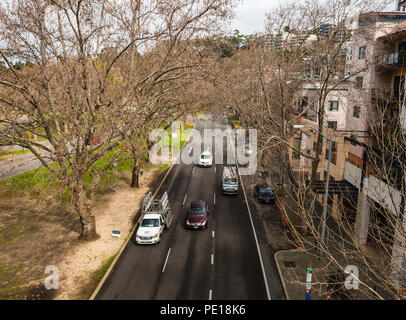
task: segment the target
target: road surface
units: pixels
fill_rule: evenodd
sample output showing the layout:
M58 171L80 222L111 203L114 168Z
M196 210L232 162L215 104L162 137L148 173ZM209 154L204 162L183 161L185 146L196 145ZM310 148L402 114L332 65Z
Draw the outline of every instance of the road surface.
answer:
M254 228L259 228L258 240L262 255L262 264L249 214L242 189L238 195L221 195L221 177L223 165L217 164L210 168L201 168L195 165L178 164L173 167L160 192L168 191L170 205L175 217L170 229L164 231L160 244L152 246L136 246L134 236L130 241L106 281L97 295L95 299L196 300L253 300L284 299L278 273L275 266L272 253L267 248L265 233L256 217L255 208L251 208ZM206 230L188 230L184 228L186 211L191 201L201 200L208 202L210 210L209 225ZM224 116L205 116L195 123L195 129L201 131L205 128L227 128L229 124ZM190 148L186 145L182 152L189 152ZM228 152L224 145L224 153Z

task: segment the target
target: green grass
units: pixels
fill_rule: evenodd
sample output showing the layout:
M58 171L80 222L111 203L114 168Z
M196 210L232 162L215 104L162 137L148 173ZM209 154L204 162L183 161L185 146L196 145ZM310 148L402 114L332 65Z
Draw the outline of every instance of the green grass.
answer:
M36 186L42 188L42 189L46 187L56 183L54 179L52 179L52 175L46 167L41 166L37 169L31 170L2 181L0 182L0 186L10 186L15 189L20 190L25 190L30 189ZM60 165L54 163L50 165L56 168Z
M101 267L97 270L92 273L90 277L90 281L82 287L80 297L82 299L89 299L92 294L104 276L111 265L116 255L113 255L103 263Z
M179 141L180 148L182 148L190 134L193 129L193 126L190 127L186 126L185 125L185 130L180 130L180 138L178 135L175 139L178 141ZM167 129L167 134L165 135L163 140L161 140L160 145L162 147L167 147L171 148L172 146L172 139L171 128Z
M0 243L15 243L21 240L25 234L25 233L29 231L29 223L27 222L19 221L6 225L8 226L1 229L0 230Z
M230 112L228 112L228 114L233 123L238 124L240 123L240 120L239 119L235 117L234 113Z
M0 264L0 279L3 279L0 283L0 300L9 300L22 299L22 297L19 293L21 290L21 282L18 280L10 280L15 278L15 274L23 270L20 268L16 268L7 266L4 264Z
M32 170L10 178L0 182L0 187L9 187L13 190L31 190L31 194L35 196L38 193L47 188L57 188L61 184L46 167L42 166L37 169ZM107 185L116 181L117 177L117 172L131 172L134 160L128 159L128 153L123 153L118 158L117 163L117 167L111 167L105 171L100 181L100 185ZM101 159L94 164L94 168L101 169L105 167L119 150L120 146L118 146L110 151ZM186 127L186 129L180 132L180 141L179 150L183 147L193 128L194 127ZM61 200L65 201L70 199L70 193L66 185L60 195ZM85 174L85 184L90 185L93 179L92 171ZM167 138L167 142L170 148L171 147L172 139L171 140L170 129ZM58 163L54 163L50 165L56 169L60 168ZM142 167L146 167L149 165L147 164Z
M24 150L7 151L0 151L0 158L1 156L12 155L20 155L25 154L31 152L31 151L27 149L22 149Z
M162 164L162 166L161 164L157 173L157 177L161 175L169 166L169 164Z

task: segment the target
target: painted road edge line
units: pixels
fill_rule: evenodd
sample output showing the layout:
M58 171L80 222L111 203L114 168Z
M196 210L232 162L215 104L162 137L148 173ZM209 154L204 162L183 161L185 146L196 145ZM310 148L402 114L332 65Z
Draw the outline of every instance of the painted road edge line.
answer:
M118 260L128 243L132 237L137 227L140 222L141 217L140 216L138 220L132 229L126 240L122 246L108 269L99 283L95 290L90 297L89 300L94 300L94 299L98 293L108 277ZM173 161L171 165L169 168L167 173L162 180L156 191L153 196L153 198L154 198L160 189L163 183L164 182L171 171L175 163ZM177 157L179 157L183 149L188 143L190 140L191 136L189 135L188 139L186 140L184 145L181 149Z

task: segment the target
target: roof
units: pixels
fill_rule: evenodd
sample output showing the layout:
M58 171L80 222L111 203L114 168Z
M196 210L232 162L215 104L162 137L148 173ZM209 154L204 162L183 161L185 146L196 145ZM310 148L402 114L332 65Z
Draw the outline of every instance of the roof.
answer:
M233 177L237 176L236 168L234 167L226 167L225 165L223 172L223 176L228 176Z
M393 11L391 12L371 12L363 13L359 15L359 21L360 25L365 25L365 23L388 22L395 22L401 20L405 20L406 18L406 12L398 11Z
M377 40L394 40L401 37L406 35L406 30L401 30L382 36L377 38Z
M158 219L160 218L160 214L152 213L146 213L143 218Z

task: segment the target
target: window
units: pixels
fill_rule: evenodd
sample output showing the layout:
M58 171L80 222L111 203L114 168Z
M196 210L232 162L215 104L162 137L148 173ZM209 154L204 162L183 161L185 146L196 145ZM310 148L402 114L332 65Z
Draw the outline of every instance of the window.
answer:
M360 107L358 106L354 106L353 109L353 117L356 118L360 118Z
M337 121L327 121L327 124L328 128L337 129Z
M337 101L329 101L328 104L328 111L338 111L339 106L339 102Z
M336 164L337 156L337 146L336 142L333 141L332 145L331 162L331 163ZM328 160L329 148L329 143L328 146L325 151L325 159Z
M366 51L366 46L362 46L364 47L360 47L359 50L359 59L363 59L365 57Z
M357 89L362 89L363 85L363 77L356 77L356 83L355 85Z

